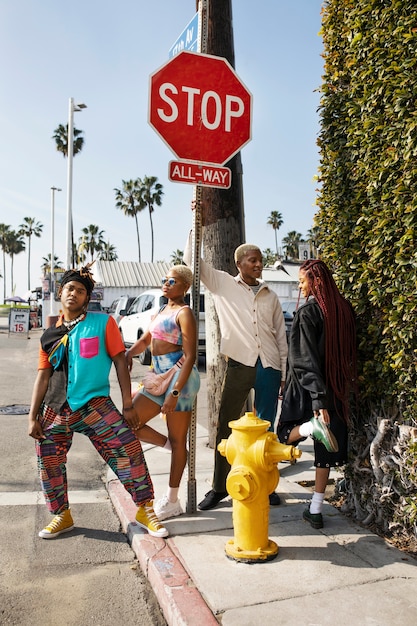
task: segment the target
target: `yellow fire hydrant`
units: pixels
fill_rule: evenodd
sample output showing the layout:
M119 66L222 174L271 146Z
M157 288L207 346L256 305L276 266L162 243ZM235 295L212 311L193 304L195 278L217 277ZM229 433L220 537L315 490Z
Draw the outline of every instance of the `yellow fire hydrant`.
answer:
M218 445L219 452L226 457L231 466L227 479L226 488L233 500L233 515L234 539L228 541L225 548L227 556L236 560L250 563L271 560L277 556L279 549L278 545L268 538L269 512L269 494L274 491L279 481L279 471L276 463L285 460L291 461L301 456L301 451L293 446L279 443L276 435L268 430L270 423L257 417L252 413L247 413L238 420L228 422L232 432L228 439L223 439Z

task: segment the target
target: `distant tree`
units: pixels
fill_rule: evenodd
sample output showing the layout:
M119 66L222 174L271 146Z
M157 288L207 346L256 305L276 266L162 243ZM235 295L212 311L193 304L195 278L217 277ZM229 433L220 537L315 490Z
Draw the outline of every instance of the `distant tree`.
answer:
M143 179L140 191L143 202L148 208L151 227L151 263L154 259L154 236L152 214L154 210L154 205L161 206L163 193L163 186L158 181L157 177L153 176L149 177L145 175L144 179Z
M28 263L27 267L28 281L28 289L30 292L30 278L31 256L31 240L32 236L39 237L41 236L43 228L43 224L37 222L35 218L25 217L22 224L19 227L19 233L28 239Z
M285 251L285 257L293 259L299 259L298 245L304 241L302 234L295 231L291 231L282 240Z
M116 208L122 210L124 214L135 218L138 247L138 261L141 262L141 251L139 230L138 219L138 215L146 206L141 194L142 181L139 179L126 181L122 179L122 189L114 188L116 203Z
M6 297L6 263L7 243L7 239L10 232L11 226L1 223L0 226L0 245L2 250L3 260L3 304L4 304Z
M267 249L263 250L262 255L263 263L264 267L271 266L273 266L277 259L277 255L273 252L271 248L265 248Z
M106 243L103 236L104 231L99 229L98 225L91 224L87 227L82 228L83 236L82 237L85 250L87 254L90 254L90 262L94 261L94 257L96 252L100 252L102 250Z
M101 260L112 261L117 261L118 257L116 249L110 242L106 242L102 248L98 253L98 254L97 258Z
M312 254L313 258L317 258L318 254L319 240L319 227L317 226L313 226L307 233L307 240L306 238L307 243L309 243L312 250Z
M178 249L174 251L173 251L170 258L172 265L176 265L184 263L183 262L184 251Z
M57 152L58 151L62 153L64 158L68 156L68 124L64 126L65 125L60 124L54 132L54 135L51 137L55 140ZM83 131L76 129L78 128L73 127L73 155L80 153L84 145L84 138L82 135Z
M41 269L44 275L49 274L51 270L51 254L50 252L47 256L42 258L43 264L42 262ZM54 271L58 269L62 269L63 268L63 264L62 263L56 255L54 255Z
M25 249L25 243L21 234L17 231L10 231L6 236L6 253L10 256L11 260L11 288L13 292L14 278L14 256L24 251Z
M281 213L277 211L271 211L270 215L267 222L268 225L271 225L274 230L275 237L276 253L277 258L279 253L278 250L278 246L277 233L279 229L282 225L284 223L283 218Z

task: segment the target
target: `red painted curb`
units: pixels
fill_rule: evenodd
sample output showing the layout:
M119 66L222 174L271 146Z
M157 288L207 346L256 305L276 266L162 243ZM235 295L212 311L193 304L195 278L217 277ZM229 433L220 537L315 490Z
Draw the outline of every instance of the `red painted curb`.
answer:
M179 559L173 552L176 548L174 540L170 538L166 540L150 536L134 521L137 508L130 496L117 478L107 482L106 486L113 505L119 517L123 530L126 534L142 570L147 577L152 587L169 626L218 626L218 622L210 610Z

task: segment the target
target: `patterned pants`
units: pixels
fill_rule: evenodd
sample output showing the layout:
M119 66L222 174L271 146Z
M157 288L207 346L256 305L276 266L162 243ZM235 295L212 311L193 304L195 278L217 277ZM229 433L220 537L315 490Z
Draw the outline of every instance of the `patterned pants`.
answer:
M66 403L60 414L44 404L41 408L39 417L46 439L35 443L41 484L49 511L56 515L68 508L68 497L66 467L67 455L72 444L74 431L86 435L91 441L98 452L118 477L125 488L131 495L135 503L139 505L153 499L153 487L144 456L141 445L114 404L110 397L99 397L91 400L74 413Z

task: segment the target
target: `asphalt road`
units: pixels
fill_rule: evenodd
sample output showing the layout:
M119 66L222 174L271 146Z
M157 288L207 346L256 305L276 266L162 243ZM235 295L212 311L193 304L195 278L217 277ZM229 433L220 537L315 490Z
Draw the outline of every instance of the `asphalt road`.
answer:
M73 531L54 540L42 540L36 535L51 519L39 489L33 440L28 437L26 408L30 403L31 392L36 370L40 330L30 331L29 337L8 335L7 328L0 326L0 538L0 624L21 626L51 626L62 622L67 626L112 626L117 623L126 626L162 626L166 623L152 589L142 572L127 541L107 494L104 483L107 467L88 440L76 434L67 465L71 507L76 527ZM114 399L120 407L119 398L115 392ZM116 379L113 374L112 389Z

